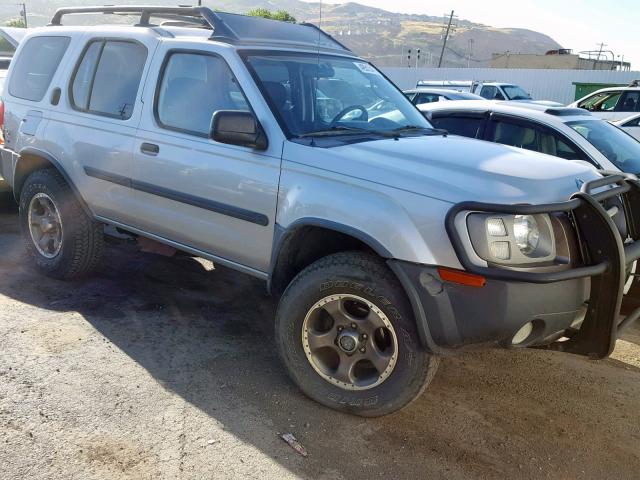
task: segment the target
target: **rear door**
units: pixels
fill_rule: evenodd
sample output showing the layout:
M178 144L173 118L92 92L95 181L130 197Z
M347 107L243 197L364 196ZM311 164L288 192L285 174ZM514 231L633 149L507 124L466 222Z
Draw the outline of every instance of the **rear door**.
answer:
M136 227L145 232L212 257L218 261L260 276L268 270L273 239L283 137L266 105L236 55L224 57L211 46L209 51L191 50L166 42L158 49L145 94L145 111L135 144L134 201L132 208L136 216ZM219 110L253 111L267 133L270 145L264 152L245 147L218 143L209 137L213 113Z
M64 159L64 166L85 199L96 215L111 220L126 222L131 219L128 203L131 196L128 180L132 175L134 138L141 112L142 81L157 43L156 37L145 32L135 38L104 38L88 35L83 39L74 59L75 68L57 85L61 99L52 98L52 115L45 134L54 157Z

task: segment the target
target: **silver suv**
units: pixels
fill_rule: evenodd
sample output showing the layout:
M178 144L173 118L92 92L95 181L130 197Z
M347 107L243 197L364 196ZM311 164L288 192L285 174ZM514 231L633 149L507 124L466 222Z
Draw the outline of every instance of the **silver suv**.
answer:
M405 96L376 69L317 28L217 12L201 7L95 7L58 10L48 27L34 30L19 46L4 90L2 173L19 201L21 226L28 252L40 270L59 279L83 275L97 266L103 249L103 226L110 225L263 279L280 300L276 321L276 342L292 378L308 396L332 408L365 416L383 415L400 409L418 396L433 377L440 357L477 346L540 347L598 357L610 354L619 329L636 319L637 311L618 324L626 265L640 256L640 191L634 177L618 174L603 176L585 166L510 147L451 136L434 129ZM137 15L136 26L64 27L61 20L75 13L110 13Z

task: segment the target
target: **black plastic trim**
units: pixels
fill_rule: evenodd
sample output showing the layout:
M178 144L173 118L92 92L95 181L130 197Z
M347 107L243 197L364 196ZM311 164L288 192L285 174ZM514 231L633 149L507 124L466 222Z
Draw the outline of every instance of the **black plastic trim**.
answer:
M227 216L263 226L269 225L269 220L266 215L231 205L177 191L145 182L140 181L116 174L91 167L85 166L84 171L88 176L123 186L129 188L200 208Z

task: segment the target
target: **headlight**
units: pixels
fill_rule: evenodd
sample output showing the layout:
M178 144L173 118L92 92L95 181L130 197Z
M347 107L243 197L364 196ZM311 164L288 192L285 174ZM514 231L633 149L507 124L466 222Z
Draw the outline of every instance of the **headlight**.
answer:
M530 215L516 215L514 218L513 230L516 244L522 253L526 255L529 255L537 249L540 239L540 231L537 223L534 217Z
M472 248L478 257L488 263L514 267L547 264L553 264L557 256L556 239L552 220L547 214L521 215L480 213L469 213L466 218L466 223Z

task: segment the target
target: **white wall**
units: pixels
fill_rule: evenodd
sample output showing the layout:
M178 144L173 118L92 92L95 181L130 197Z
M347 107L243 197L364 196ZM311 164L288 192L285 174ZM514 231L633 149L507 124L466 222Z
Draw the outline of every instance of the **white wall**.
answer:
M573 82L589 83L628 84L633 80L640 79L640 72L636 71L629 72L609 71L577 70L523 69L461 68L424 68L386 67L381 70L402 89L414 88L418 80L477 80L507 82L519 85L532 95L533 99L544 100L551 100L567 104L573 102L575 97L575 86Z

